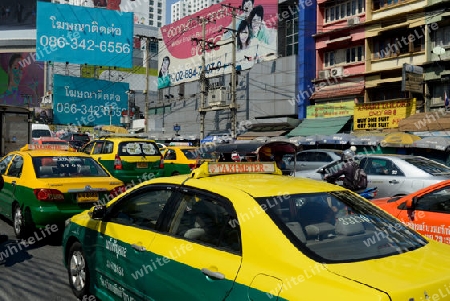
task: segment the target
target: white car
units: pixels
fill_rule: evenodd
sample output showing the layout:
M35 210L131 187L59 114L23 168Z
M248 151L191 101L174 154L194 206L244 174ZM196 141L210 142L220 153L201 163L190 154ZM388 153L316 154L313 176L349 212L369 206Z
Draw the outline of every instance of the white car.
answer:
M366 172L368 180L368 187L378 187L377 197L384 197L406 195L441 181L450 179L450 167L432 160L420 156L385 154L379 154L375 155L358 155L356 160L359 160L361 168ZM297 177L305 177L323 181L323 175L339 170L341 162L340 160L336 160L319 168L314 170L298 171L293 174Z
M314 170L319 168L325 165L335 161L341 159L342 150L332 149L312 149L300 151L296 155L296 163L292 155L288 155L284 159L287 169L294 170L294 163L296 171L303 170Z

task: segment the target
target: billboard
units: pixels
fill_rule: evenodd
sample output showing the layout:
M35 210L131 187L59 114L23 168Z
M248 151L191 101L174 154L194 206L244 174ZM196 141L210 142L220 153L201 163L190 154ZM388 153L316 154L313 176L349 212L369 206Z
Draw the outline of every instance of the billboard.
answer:
M73 124L77 126L91 126L111 124L114 125L120 125L120 119L122 112L128 110L128 97L127 92L129 89L129 83L114 82L103 80L58 75L54 74L54 81L53 104L53 122L56 124Z
M345 116L352 116L354 112L354 108L355 104L354 101L344 101L346 102L332 103L326 103L322 104L322 103L311 105L307 107L307 119L318 118L331 118Z
M411 99L405 99L389 101L371 102L372 103L355 104L354 113L354 130L370 130L394 128L398 128L400 121L405 118L408 117L416 111L416 98Z
M35 53L21 53L0 53L0 100L1 104L20 106L25 106L34 107L38 106L44 93L44 64L41 62L36 62L33 58L35 57Z
M133 35L133 13L112 11L107 9L83 7L71 5L47 3L38 1L37 12L36 60L45 61L68 62L74 64L86 64L104 66L132 68Z
M236 9L236 25L233 29L233 9L242 6L242 0L226 0L218 4L216 4L161 28L162 46L160 43L158 60L160 64L158 79L158 89L186 82L199 80L202 72L202 64L203 44L205 44L205 77L212 77L231 72L232 68L233 46L236 53L236 70L242 70L249 69L260 60L264 60L268 55L277 53L277 36L278 18L277 14L278 0L261 0L253 5L251 1L247 1L243 10ZM205 38L203 42L203 24L205 24L204 28Z

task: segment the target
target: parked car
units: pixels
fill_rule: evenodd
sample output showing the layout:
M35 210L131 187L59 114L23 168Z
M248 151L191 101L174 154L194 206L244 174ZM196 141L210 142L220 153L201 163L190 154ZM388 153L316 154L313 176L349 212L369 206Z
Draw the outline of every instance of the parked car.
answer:
M336 299L349 301L372 300L417 300L436 295L450 283L450 246L430 241L360 196L339 186L310 180L283 176L273 162L206 162L191 174L153 179L128 190L104 206L97 206L71 218L67 223L62 241L64 262L69 276L69 284L77 298L83 300L90 296L119 301L118 293L128 300L183 300L190 301L213 300L331 300Z
M406 196L400 197L390 197L374 199L373 203L390 213L410 227L429 238L443 243L450 244L450 180L446 180L419 190Z
M91 140L88 134L82 133L67 132L67 133L61 135L59 138L63 140L68 141L70 146L77 150L78 150Z
M148 179L162 176L164 168L164 161L161 153L158 147L153 140L142 138L138 138L128 135L123 136L119 135L105 136L89 142L79 150L90 155L101 164L115 177L128 184L130 183L137 184Z
M182 174L188 174L194 169L200 166L202 162L209 161L215 161L217 160L215 156L212 152L208 152L198 147L186 146L169 146L162 149L162 152L164 160L164 176L170 176Z
M296 155L295 170L313 170L321 167L328 163L332 162L341 158L342 150L332 149L312 149L300 151ZM287 169L294 170L294 157L291 155L287 155L284 159Z
M48 145L49 149L43 149L44 145L28 145L24 150L11 152L0 160L0 171L4 179L4 187L0 192L0 214L12 221L16 238L24 237L36 228L42 228L56 224L62 229L65 220L73 215L90 208L94 203L104 199L110 200L119 193L115 190L123 188L123 183L108 173L104 168L88 155L81 153L55 149L56 145Z
M378 187L377 198L411 194L420 189L445 180L450 179L450 167L424 157L408 155L379 154L375 155L359 155L355 158L360 161L360 166L366 172L368 181L368 187ZM340 168L342 161L338 160L312 171L296 171L295 177L305 177L323 181L324 174L332 173Z

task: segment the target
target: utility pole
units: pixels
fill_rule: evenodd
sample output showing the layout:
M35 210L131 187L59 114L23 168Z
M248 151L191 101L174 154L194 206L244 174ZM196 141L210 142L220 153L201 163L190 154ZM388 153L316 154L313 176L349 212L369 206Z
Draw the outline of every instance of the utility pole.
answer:
M232 34L232 39L231 43L222 44L221 46L228 44L232 44L232 61L231 65L232 69L231 74L231 102L229 106L216 108L206 107L206 96L208 87L206 87L205 53L206 43L206 25L207 19L202 19L202 44L202 71L200 75L201 87L201 106L199 110L201 119L200 139L203 139L205 135L204 131L205 129L205 116L207 111L212 111L230 109L231 115L231 122L232 138L235 139L237 135L237 115L236 92L236 11L238 8L223 4L221 5L232 9L232 28L230 30ZM212 71L219 68L211 68ZM198 39L194 38L192 40L198 41ZM214 44L212 47L216 47Z
M231 101L230 106L231 118L231 122L232 138L236 140L237 133L236 129L237 125L237 115L236 92L236 11L234 7L232 10L232 33L233 31L232 38L233 36L232 43L232 61L231 84Z
M145 64L145 77L146 75L145 84L145 89L144 93L145 97L144 99L145 105L144 120L145 126L144 133L148 134L148 121L149 101L148 97L149 93L149 63L151 58L150 55L150 42L155 42L160 40L159 38L141 35L136 35L140 40L145 39L145 54L144 58Z
M206 96L207 92L206 81L206 63L205 59L206 49L205 50L206 45L205 41L206 37L206 25L207 21L206 17L201 19L202 27L202 38L201 42L202 58L202 68L200 76L201 86L201 93L200 122L201 125L200 130L200 140L204 139L205 137L205 120L206 112L204 109L206 106Z

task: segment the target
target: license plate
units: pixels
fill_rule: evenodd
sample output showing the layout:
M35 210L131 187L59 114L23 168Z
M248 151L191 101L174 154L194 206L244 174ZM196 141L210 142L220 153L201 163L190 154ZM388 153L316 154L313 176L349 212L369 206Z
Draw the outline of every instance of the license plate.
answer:
M98 201L99 197L97 192L81 192L77 194L77 202L93 202Z
M148 163L146 162L137 162L137 168L148 168Z

